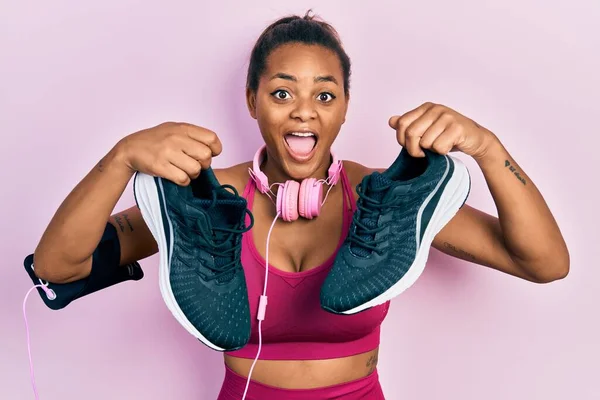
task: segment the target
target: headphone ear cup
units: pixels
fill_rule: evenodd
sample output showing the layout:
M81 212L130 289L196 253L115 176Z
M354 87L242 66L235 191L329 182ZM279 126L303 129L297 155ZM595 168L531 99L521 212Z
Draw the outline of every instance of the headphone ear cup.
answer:
M303 217L304 218L308 218L307 215L307 203L306 201L308 188L307 187L307 183L308 179L304 179L301 184L300 187L299 192L298 205L299 215Z
M322 199L322 184L318 182L316 178L308 178L303 181L300 187L299 196L299 212L301 216L308 219L312 219L320 214Z
M298 220L298 193L301 185L295 181L291 180L286 182L283 186L280 186L277 195L277 210L280 214L282 219L288 222Z

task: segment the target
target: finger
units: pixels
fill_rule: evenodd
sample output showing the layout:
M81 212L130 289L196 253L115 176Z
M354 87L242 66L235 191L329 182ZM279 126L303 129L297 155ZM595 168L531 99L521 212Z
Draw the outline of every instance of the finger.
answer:
M405 135L410 136L412 135L422 137L430 126L439 119L443 112L443 108L434 106L429 108L421 115L412 122L406 129Z
M185 128L188 136L193 139L204 144L210 148L213 156L219 155L222 151L222 145L216 133L205 128L204 128L189 124L182 124Z
M422 136L420 142L421 148L427 149L431 149L433 143L445 130L449 125L450 121L446 114L442 113L426 130Z
M458 124L452 124L446 128L444 132L437 137L432 144L431 149L439 154L445 155L449 153L457 142L460 136L460 129Z
M389 126L393 129L398 129L398 123L402 120L406 120L409 124L417 118L423 114L430 108L436 105L430 102L426 102L418 107L405 113L402 115L395 115L390 118L388 122Z
M400 115L394 115L396 116L392 116L389 120L388 123L391 128L395 130L397 129L397 125L398 121L401 117Z
M170 163L184 172L192 179L197 178L200 173L202 166L200 162L186 154L182 151L175 153L168 159Z
M407 145L407 151L414 157L424 157L425 155L422 149L421 140L427 130L439 117L442 111L439 107L434 106L428 108L425 112L412 122L406 129L404 134Z
M208 146L204 144L187 137L184 137L182 141L181 148L184 153L189 156L198 161L201 165L203 169L207 169L210 167L213 155L211 150Z
M403 146L405 146L406 136L406 130L411 124L425 113L429 108L433 107L433 103L425 103L417 108L406 113L399 117L395 116L390 118L389 122L390 126L396 129L398 142Z
M412 157L424 157L425 155L421 148L420 143L419 143L421 138L420 136L412 135L407 135L406 138L405 146L404 146L408 152Z
M392 116L389 120L388 122L389 126L395 130L396 130L396 134L398 143L402 146L404 147L405 145L405 140L404 131L399 129L398 128L398 124L401 117L402 116Z
M190 184L191 180L189 176L186 172L174 165L168 162L167 162L156 171L157 175L162 177L172 182L181 186L186 186Z

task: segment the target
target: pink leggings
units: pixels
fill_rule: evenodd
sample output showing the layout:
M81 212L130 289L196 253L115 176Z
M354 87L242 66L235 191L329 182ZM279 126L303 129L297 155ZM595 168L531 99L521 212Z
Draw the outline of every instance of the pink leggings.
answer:
M380 383L379 382L377 369L372 373L365 377L353 381L320 388L308 389L285 389L267 385L251 380L245 400L328 400L332 399L339 400L357 400L361 399L370 400L385 400ZM246 386L247 378L243 377L232 370L225 364L226 372L222 387L217 400L241 400Z

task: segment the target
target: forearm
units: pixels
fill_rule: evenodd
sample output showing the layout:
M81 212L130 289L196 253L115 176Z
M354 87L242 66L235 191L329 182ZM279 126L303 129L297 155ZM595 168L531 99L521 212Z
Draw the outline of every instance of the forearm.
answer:
M498 139L494 136L486 151L482 156L475 158L483 173L492 196L496 205L504 243L513 260L530 276L540 279L545 279L564 276L568 273L569 265L569 254L564 240L556 222L544 199L530 178L510 155Z
M110 215L134 173L124 164L119 147L115 146L78 184L70 193L62 203L54 215L42 236L34 254L36 273L40 276L62 280L82 273L72 266L80 265L90 258L100 239Z

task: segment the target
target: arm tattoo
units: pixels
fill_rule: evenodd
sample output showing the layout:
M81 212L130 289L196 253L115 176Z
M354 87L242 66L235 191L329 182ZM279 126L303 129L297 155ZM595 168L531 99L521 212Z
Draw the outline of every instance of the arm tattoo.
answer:
M122 221L122 217L117 215L116 217L115 215L115 220L118 224L121 230L121 232L124 232L124 226Z
M505 160L505 167L508 167L511 172L520 180L523 185L526 185L526 181L520 174L513 165L512 166L509 160Z
M445 248L446 248L452 251L456 254L464 257L469 259L473 261L476 261L476 257L472 254L463 250L459 249L453 245L447 242L444 242L443 244Z
M127 213L124 213L123 216L125 219L132 233L134 230L134 229L132 225L131 221L130 221L128 216Z
M115 222L119 225L121 232L125 232L125 227L124 223L124 219L132 233L134 229L128 216L127 213L125 213L121 215L116 215L114 218Z

